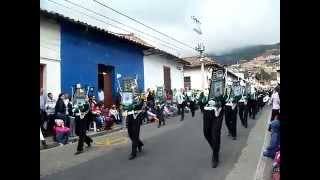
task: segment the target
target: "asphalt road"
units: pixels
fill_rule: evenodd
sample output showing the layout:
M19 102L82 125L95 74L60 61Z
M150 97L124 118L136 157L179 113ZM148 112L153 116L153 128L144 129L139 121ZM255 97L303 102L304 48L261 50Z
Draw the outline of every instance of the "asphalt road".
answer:
M190 113L186 114L184 122L180 122L178 118L167 119L168 124L158 129L156 124L151 124L141 128L141 137L145 145L143 152L139 154L137 158L131 161L128 160L131 146L131 141L117 145L113 145L104 146L102 142L107 136L95 138L95 142L101 142L95 145L85 153L77 156L73 155L76 148L75 144L48 150L41 151L40 156L41 161L40 176L41 180L100 180L104 179L111 180L225 180L237 180L241 179L246 180L250 180L254 178L259 160L261 159L261 152L264 142L267 119L270 113L270 108L266 107L263 111L259 112L256 120L248 119L248 128L246 129L241 126L239 118L237 123L238 129L238 137L236 141L227 136L225 122L223 122L221 142L220 163L218 168L214 169L210 167L211 151L202 133L202 114L197 110L196 115L193 119ZM124 137L124 131L118 135Z

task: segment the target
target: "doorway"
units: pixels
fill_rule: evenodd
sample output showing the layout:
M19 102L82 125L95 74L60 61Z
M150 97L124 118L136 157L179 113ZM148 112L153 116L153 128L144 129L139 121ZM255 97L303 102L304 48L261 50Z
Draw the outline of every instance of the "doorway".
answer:
M40 89L44 89L44 76L45 68L45 64L40 64Z
M170 67L163 66L164 74L164 89L168 91L171 90L171 78Z
M102 89L102 90L104 93L104 105L109 108L111 107L114 102L113 101L112 94L113 96L113 78L114 68L115 67L102 64L98 64L98 89Z

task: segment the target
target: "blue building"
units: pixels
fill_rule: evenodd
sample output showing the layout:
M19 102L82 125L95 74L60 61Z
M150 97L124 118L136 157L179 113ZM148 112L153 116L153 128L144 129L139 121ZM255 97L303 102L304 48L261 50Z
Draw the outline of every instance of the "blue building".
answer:
M61 91L71 94L71 87L78 83L82 85L94 87L96 93L98 88L104 90L106 104L109 105L116 100L117 82L116 75L120 73L122 77L138 77L139 90L144 90L144 77L143 50L151 48L148 45L128 39L122 36L115 35L93 26L64 17L59 14L50 13L46 11L39 11L48 18L54 19L59 22L60 27L61 43L60 51L61 59Z

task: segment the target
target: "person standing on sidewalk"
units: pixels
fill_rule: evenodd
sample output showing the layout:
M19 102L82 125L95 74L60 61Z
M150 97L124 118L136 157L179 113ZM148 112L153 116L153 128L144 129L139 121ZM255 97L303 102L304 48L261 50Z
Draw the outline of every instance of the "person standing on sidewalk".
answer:
M54 122L55 118L54 113L55 115L55 109L56 101L53 97L52 93L48 93L45 108L47 115L48 123L48 127L47 129L49 133L52 133L53 131Z
M42 129L46 129L43 126L43 125L47 119L46 113L45 109L46 99L44 96L42 87L40 90L40 126Z
M278 87L276 88L275 89L272 95L270 101L270 105L272 102L272 110L271 121L273 121L276 115L278 115L280 112L280 99L279 95L278 91L279 93L279 89Z
M76 129L76 133L79 137L79 138L76 155L84 152L83 151L84 142L90 147L93 140L89 137L86 134L89 117L89 115L88 113L90 109L89 101L88 97L86 97L85 102L85 104L81 105L82 106L76 108L75 113Z
M176 93L176 97L175 97L177 102L178 108L178 114L181 114L181 121L185 120L184 119L185 102L185 96L182 88L181 90Z
M212 151L212 155L211 164L212 168L216 168L218 166L219 160L220 143L221 139L221 130L223 118L223 110L222 106L218 104L216 105L215 101L209 100L208 105L204 107L203 116L203 131L204 135L210 146Z

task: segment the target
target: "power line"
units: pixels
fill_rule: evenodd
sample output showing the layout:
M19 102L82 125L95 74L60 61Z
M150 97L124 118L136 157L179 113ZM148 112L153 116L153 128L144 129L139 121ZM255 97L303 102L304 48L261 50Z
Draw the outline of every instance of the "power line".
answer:
M83 12L70 7L64 5L54 1L50 0L48 0L48 1L56 4L65 8L69 10L72 10L77 12L88 17L96 20L107 25L112 26L116 28L124 31L128 33L132 33L131 32L127 30L112 24L106 22L102 20L96 18L85 13L83 13ZM178 52L179 50L175 48L169 46L165 44L160 43L149 40L151 39L146 38L144 39L147 39L151 42L160 44L161 45L174 50ZM117 34L119 33L114 33ZM136 35L139 36L141 35Z
M162 42L170 45L180 49L181 50L182 50L181 48L173 44L163 40L159 38L148 33L146 33L135 28L127 25L111 18L104 15L96 12L88 8L87 8L75 3L68 0L64 0L67 2L73 5L86 10L97 15L112 21L117 23L134 30L138 32L146 35L158 40Z
M95 2L115 12L132 20L137 23L146 27L152 30L169 38L175 41L181 43L179 44L183 44L183 45L192 49L195 50L194 47L191 46L176 39L170 36L155 29L133 18L129 17L129 16L114 9L96 0L92 0ZM67 1L69 0L65 0Z

